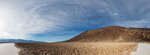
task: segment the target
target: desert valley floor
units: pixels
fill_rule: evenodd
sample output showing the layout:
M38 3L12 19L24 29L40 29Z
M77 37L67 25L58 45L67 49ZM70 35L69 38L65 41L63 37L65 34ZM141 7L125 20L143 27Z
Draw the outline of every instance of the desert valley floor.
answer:
M42 44L38 43L15 43L17 44L10 43L4 44L0 44L0 55L150 55L150 44L146 43L95 43L91 42L87 43L83 42L65 42L63 43L40 43Z

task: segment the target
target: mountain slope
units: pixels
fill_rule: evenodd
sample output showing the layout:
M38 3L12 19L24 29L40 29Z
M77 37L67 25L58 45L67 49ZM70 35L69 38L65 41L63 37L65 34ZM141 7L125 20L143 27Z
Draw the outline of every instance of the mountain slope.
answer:
M129 28L117 26L110 26L108 27L102 28L94 30L89 30L91 31L84 32L73 38L67 41L70 42L150 42L150 29L146 28Z

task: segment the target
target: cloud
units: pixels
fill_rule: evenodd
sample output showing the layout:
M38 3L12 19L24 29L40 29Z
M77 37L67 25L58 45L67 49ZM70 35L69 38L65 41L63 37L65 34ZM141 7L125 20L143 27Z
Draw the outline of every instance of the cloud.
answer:
M147 24L150 24L149 20L135 20L137 21L132 21L120 22L116 23L116 25L127 27L132 27L145 28L149 28L150 26Z
M8 38L19 39L17 38L24 39L30 37L29 35L32 34L46 32L46 30L51 30L52 32L52 28L56 26L53 26L56 24L54 23L53 23L41 16L37 13L36 12L35 10L39 8L38 7L42 6L44 4L37 2L33 2L33 4L27 2L30 2L28 1L15 1L17 2L11 1L4 1L6 2L2 2L0 5L0 32L1 30L0 34L0 38ZM33 8L30 7L33 6ZM37 3L39 4L36 4Z
M12 1L9 0L5 1L0 1L0 38L15 38L27 39L33 36L34 35L44 33L48 33L45 35L52 33L56 34L59 33L63 33L63 31L67 32L68 30L68 33L73 34L70 32L80 32L97 28L104 27L102 26L118 25L127 27L150 27L150 26L148 26L149 22L148 21L150 20L149 18L150 14L149 9L150 9L149 4L150 1L148 0L143 0L139 1L135 0L68 0L44 0L45 1L37 0L18 0Z

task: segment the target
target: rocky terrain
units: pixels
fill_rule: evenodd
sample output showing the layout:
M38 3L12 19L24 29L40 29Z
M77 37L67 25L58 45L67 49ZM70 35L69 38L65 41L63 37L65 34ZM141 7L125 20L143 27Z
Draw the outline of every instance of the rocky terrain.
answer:
M135 43L88 43L72 42L68 42L64 43L59 43L43 44L37 44L31 43L33 44L27 43L17 43L16 46L21 49L21 52L20 50L19 55L130 55L131 53L132 52L136 50L137 46L137 44Z

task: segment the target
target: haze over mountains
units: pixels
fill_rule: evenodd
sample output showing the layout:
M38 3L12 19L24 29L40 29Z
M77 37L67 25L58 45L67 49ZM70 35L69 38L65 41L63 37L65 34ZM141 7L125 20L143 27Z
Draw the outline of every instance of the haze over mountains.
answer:
M84 32L80 34L69 40L67 41L70 42L150 42L150 29L146 28L129 28L117 26L108 26L108 27L97 29Z
M0 39L0 43L47 43L45 42L39 41L29 40L17 39Z

